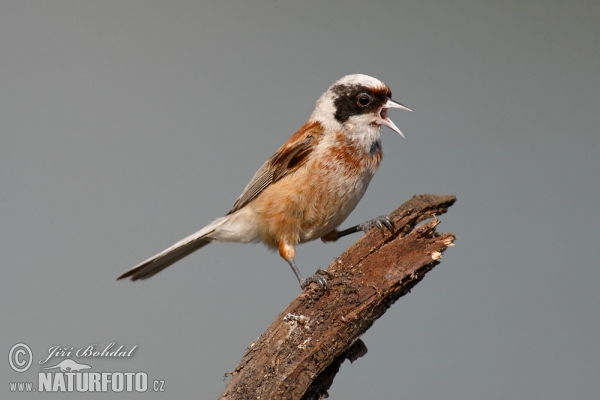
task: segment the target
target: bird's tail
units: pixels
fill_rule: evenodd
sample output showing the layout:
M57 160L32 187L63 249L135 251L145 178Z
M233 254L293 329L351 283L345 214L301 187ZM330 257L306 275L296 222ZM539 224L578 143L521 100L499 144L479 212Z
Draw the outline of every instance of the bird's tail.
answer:
M181 240L170 247L132 268L117 278L117 280L129 277L133 281L140 279L146 279L151 277L174 263L208 244L214 240L210 236L226 221L227 217L223 217L216 220L195 233Z

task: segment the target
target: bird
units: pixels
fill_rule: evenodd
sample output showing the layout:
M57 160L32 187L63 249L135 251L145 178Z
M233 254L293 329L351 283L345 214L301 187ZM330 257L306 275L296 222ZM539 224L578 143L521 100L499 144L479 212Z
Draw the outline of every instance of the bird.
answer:
M257 171L228 213L122 274L116 280L129 278L133 281L150 278L174 263L212 242L262 242L269 248L277 251L290 266L303 290L312 283L318 284L317 289L323 291L328 290L327 278L331 273L319 268L314 275L303 278L295 262L296 247L300 244L321 238L322 242L331 242L354 232L367 231L376 227L382 230L386 228L393 232L393 222L386 216L380 216L342 231L337 229L354 209L363 196L382 159L383 154L380 133L381 127L385 126L404 137L401 131L387 115L390 108L412 111L392 98L391 89L380 80L364 74L352 74L340 78L320 96L308 121L281 146Z

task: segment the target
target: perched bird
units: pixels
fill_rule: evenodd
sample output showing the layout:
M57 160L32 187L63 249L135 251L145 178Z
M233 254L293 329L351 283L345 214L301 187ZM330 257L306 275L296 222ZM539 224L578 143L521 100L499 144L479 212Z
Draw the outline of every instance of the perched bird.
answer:
M326 272L320 269L312 276L303 279L295 263L295 251L298 244L321 238L324 242L333 241L350 233L369 230L374 227L394 229L388 217L379 217L343 231L336 229L354 209L364 194L382 159L382 150L379 128L383 125L405 137L388 116L388 108L410 109L391 99L391 89L378 79L363 74L347 75L335 82L318 100L309 120L276 151L255 174L229 213L124 273L118 279L130 277L133 281L151 277L182 258L214 241L247 243L261 241L269 247L278 251L291 267L303 289L313 282L319 285L321 290L327 289Z

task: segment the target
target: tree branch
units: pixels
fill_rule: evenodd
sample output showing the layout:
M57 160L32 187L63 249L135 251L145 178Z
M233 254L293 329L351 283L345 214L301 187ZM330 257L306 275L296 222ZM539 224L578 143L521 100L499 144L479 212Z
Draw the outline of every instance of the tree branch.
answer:
M332 275L328 280L330 290L319 298L313 287L299 295L258 339L250 345L237 368L231 373L232 377L220 398L230 400L258 398L263 399L286 399L317 398L325 394L342 362L347 358L353 360L366 352L366 348L358 338L399 298L407 293L433 268L440 262L441 254L447 247L452 246L455 238L451 233L438 234L434 228L440 223L436 217L417 227L419 222L443 213L457 200L453 195L416 195L392 213L390 217L395 225L396 230L394 236L374 228L363 236L330 265L328 270Z

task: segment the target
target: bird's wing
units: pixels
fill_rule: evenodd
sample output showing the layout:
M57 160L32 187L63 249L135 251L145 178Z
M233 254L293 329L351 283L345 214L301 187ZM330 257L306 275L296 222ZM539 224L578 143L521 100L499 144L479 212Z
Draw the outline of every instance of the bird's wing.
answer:
M235 202L232 209L228 214L231 214L239 210L259 195L271 184L276 182L283 177L293 172L305 163L316 146L322 138L323 132L321 125L317 122L310 122L306 124L297 132L271 157L266 162L255 174L244 190L241 196Z

